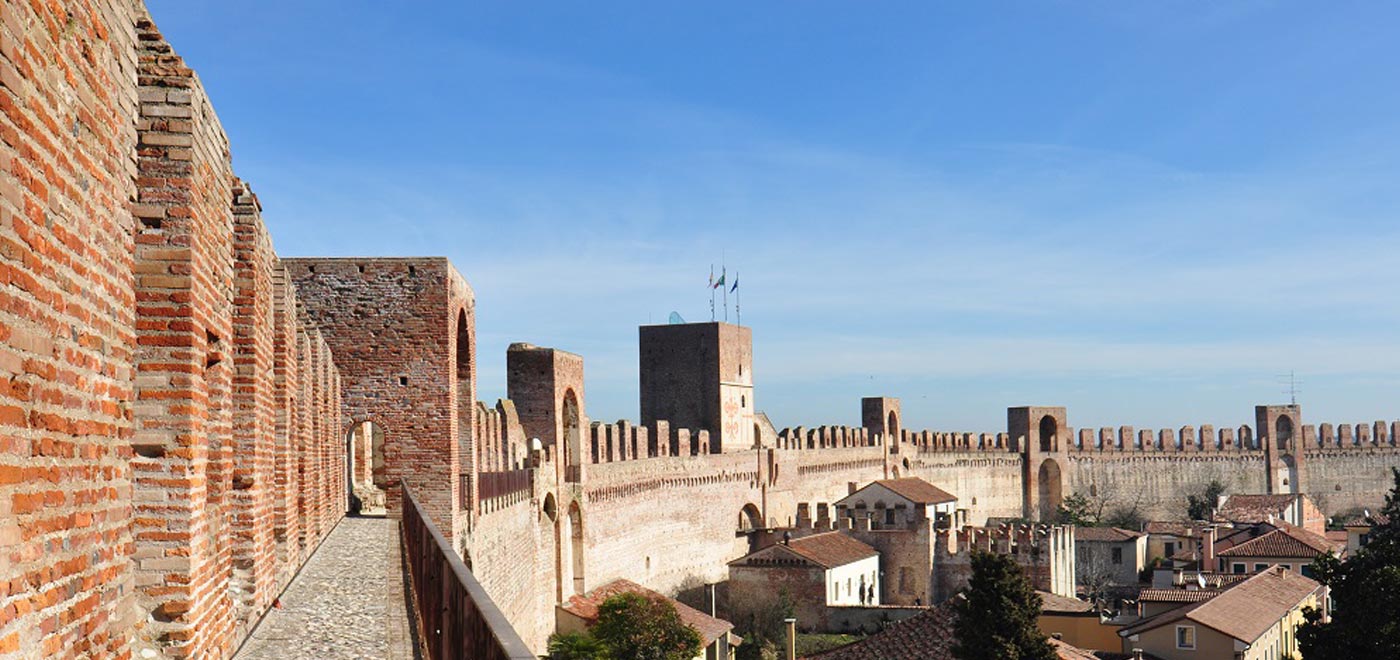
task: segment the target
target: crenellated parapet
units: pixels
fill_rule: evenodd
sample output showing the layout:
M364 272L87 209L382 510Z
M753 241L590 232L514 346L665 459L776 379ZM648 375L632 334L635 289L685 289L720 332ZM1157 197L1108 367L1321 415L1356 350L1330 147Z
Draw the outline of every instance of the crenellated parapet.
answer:
M664 457L693 456L717 453L711 442L712 437L706 429L673 428L666 420L656 420L649 426L639 426L627 420L620 420L614 423L592 422L589 429L589 440L587 450L587 461L594 464Z
M1074 526L1040 524L1016 524L991 527L965 526L959 529L935 529L934 560L936 577L934 599L940 601L965 588L971 576L971 555L979 551L1012 557L1037 589L1072 597L1075 589L1075 569Z

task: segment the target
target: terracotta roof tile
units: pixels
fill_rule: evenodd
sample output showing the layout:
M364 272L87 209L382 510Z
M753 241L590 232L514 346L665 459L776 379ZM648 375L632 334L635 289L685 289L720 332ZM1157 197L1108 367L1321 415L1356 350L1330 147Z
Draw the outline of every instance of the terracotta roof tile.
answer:
M1036 590L1042 600L1042 612L1068 613L1093 611L1093 604L1084 601L1059 595L1049 592Z
M1204 601L1219 595L1223 591L1216 589L1180 589L1171 588L1167 589L1142 589L1137 599L1141 602L1177 602L1186 603Z
M664 599L672 604L683 622L697 630L707 645L731 630L734 626L730 622L710 616L673 599L669 598L626 579L618 579L582 595L571 596L561 607L592 625L598 618L600 605L610 597L625 593L634 593L650 598Z
M1216 510L1215 515L1217 519L1240 523L1268 522L1271 515L1277 519L1301 496L1297 494L1237 494L1227 496L1225 502Z
M955 600L951 600L893 625L863 640L827 651L806 657L812 660L953 660L954 628L957 616L953 608ZM1051 643L1061 660L1093 660L1127 657L1120 654L1102 654L1088 651L1051 639Z
M1251 643L1311 594L1323 588L1318 583L1297 573L1275 566L1231 586L1212 599L1188 604L1150 618L1119 631L1120 636L1128 636L1187 619L1247 643Z
M878 552L871 546L839 532L830 532L794 539L788 544L788 548L800 555L826 568L840 566L873 556L878 556Z
M1140 537L1143 533L1114 527L1075 527L1075 541L1110 542L1122 542L1131 541Z
M945 491L920 478L913 477L879 480L874 482L917 504L936 504L956 501L957 497Z
M1295 526L1288 526L1267 533L1229 548L1218 551L1218 555L1224 557L1268 557L1312 559L1331 550L1334 546L1324 537Z

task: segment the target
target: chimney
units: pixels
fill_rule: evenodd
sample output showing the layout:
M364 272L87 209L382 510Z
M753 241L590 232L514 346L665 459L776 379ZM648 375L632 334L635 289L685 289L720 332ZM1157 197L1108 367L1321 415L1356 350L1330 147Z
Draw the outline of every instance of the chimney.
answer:
M1212 525L1204 528L1202 539L1203 544L1202 563L1200 570L1204 572L1218 572L1218 565L1215 547L1217 536L1216 527Z
M795 618L786 618L785 621L787 634L786 647L786 656L787 660L796 660L795 635Z
M848 495L853 494L858 491L858 482L848 482Z
M1143 660L1143 656L1144 652L1141 648L1134 648L1132 651L1132 656L1134 660Z

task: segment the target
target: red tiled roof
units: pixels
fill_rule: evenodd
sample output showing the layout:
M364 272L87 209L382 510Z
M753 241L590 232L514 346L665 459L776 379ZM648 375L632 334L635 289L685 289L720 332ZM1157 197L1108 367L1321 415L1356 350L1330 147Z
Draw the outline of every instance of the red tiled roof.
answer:
M878 480L874 482L917 504L936 504L956 501L957 497L945 491L920 478L914 477L907 478Z
M1142 621L1119 631L1119 635L1126 637L1186 619L1215 630L1246 643L1251 643L1273 626L1307 597L1322 589L1318 582L1277 566L1228 587L1214 598L1185 605Z
M787 545L790 550L826 568L841 566L873 556L878 556L878 552L872 547L840 532L830 532L791 540Z
M1217 519L1241 523L1268 522L1271 515L1278 519L1301 495L1295 494L1237 494L1227 496L1226 500L1214 514Z
M1059 595L1049 592L1037 590L1042 600L1042 612L1059 613L1072 613L1093 611L1093 604L1084 601Z
M581 595L571 596L567 602L561 605L564 610L581 618L590 626L597 621L600 605L610 597L625 593L634 593L649 598L664 599L674 606L682 621L697 630L707 645L731 630L734 626L730 622L710 616L673 599L669 598L626 579L619 579Z
M1210 599L1223 592L1216 589L1172 589L1142 589L1137 599L1141 602L1197 602Z
M949 600L924 612L894 624L882 631L864 639L841 647L805 657L805 660L953 660L952 647L955 641L954 634L956 615L953 605L957 600ZM1086 651L1052 639L1051 643L1061 660L1094 660L1127 657L1120 654L1104 654Z
M1332 550L1332 544L1325 538L1297 526L1288 526L1267 533L1229 548L1219 551L1218 555L1224 557L1257 557L1300 558L1311 559Z
M1123 542L1135 540L1140 537L1143 533L1114 527L1075 527L1075 541L1108 542Z

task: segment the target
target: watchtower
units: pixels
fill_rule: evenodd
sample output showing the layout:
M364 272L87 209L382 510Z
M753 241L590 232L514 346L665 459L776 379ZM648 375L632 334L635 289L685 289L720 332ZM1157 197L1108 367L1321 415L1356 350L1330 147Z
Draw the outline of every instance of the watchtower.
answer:
M641 423L648 427L660 420L668 421L673 429L702 429L709 432L711 453L749 449L754 445L754 411L752 361L752 334L750 328L724 323L702 323L640 326L639 338Z
M1303 462L1304 448L1300 407L1295 404L1285 405L1266 405L1256 406L1256 435L1265 453L1267 464L1267 491L1272 494L1303 493L1304 466Z
M1050 521L1061 504L1063 497L1064 472L1067 466L1066 454L1071 440L1071 430L1067 424L1065 407L1049 407L1028 406L1008 408L1008 434L1012 449L1023 455L1023 517Z

